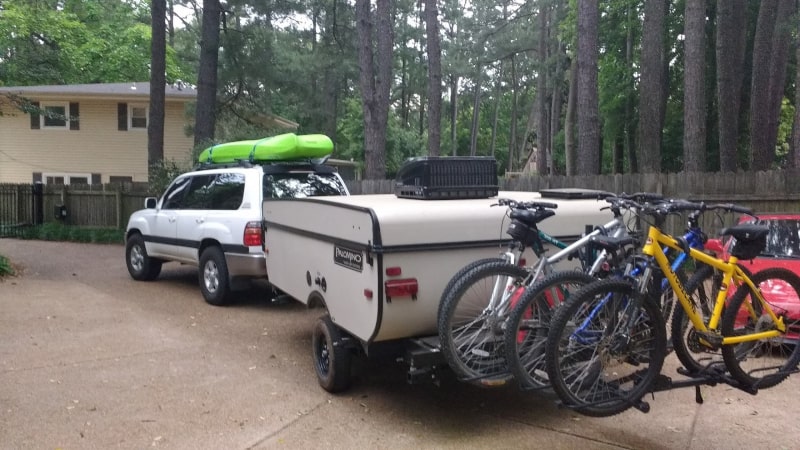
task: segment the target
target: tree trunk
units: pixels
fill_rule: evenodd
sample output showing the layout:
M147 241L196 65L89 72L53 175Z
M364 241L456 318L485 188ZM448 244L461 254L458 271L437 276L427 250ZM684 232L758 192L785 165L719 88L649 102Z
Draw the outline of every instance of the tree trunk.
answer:
M195 136L194 143L195 147L203 146L212 143L215 134L217 75L221 7L218 0L203 0L202 29L202 35L200 45L200 60L198 74L198 82L195 125Z
M766 147L767 153L765 170L771 169L776 157L777 137L780 120L782 101L784 96L789 50L791 44L793 23L797 20L796 13L796 0L780 0L779 2L772 48L770 66L770 75L769 110L767 132L767 143Z
M750 134L750 170L766 170L771 163L770 155L775 153L767 148L769 143L770 105L770 73L772 46L778 7L777 9L774 1L764 1L760 4L755 36L753 46L753 62L751 92Z
M479 130L480 122L481 83L482 75L482 67L479 63L476 68L475 90L474 95L473 109L470 138L470 156L477 156L477 139Z
M492 121L492 126L490 144L490 155L495 158L496 150L496 142L499 111L499 107L501 102L502 92L501 90L502 86L502 69L503 67L502 62L498 63L497 76L495 91L494 107Z
M370 9L370 0L357 0L356 5L360 75L360 82L364 112L365 158L365 179L385 179L386 130L388 119L389 93L391 85L392 32L389 0L378 0L374 17L376 22L375 31L377 43L377 52L373 56L373 16Z
M573 57L571 64L569 78L569 89L564 129L565 133L565 160L566 176L572 176L576 174L577 158L575 140L575 129L577 94L577 58Z
M600 139L598 85L599 31L599 9L598 0L578 0L578 37L577 70L577 96L578 142L576 168L576 175L591 175L598 174L600 167L599 163L601 154Z
M642 173L658 173L661 169L661 143L665 103L664 92L664 34L667 5L665 0L645 0L642 42L641 70L639 118L639 168Z
M512 102L510 116L510 133L508 155L508 171L513 171L515 164L515 150L517 147L517 135L518 97L517 86L516 63L514 55L512 53L511 60L511 78Z
M441 47L439 33L438 13L436 0L425 0L425 15L428 61L428 155L433 156L440 156L441 134L442 79L441 58Z
M539 1L539 15L538 19L539 25L538 47L539 73L537 79L536 107L539 120L538 121L536 145L536 173L541 174L547 174L547 154L550 144L549 130L550 126L549 114L550 102L548 96L548 63L550 55L548 49L548 7L544 1ZM528 136L526 134L523 144L527 143Z
M151 26L152 30L151 49L151 63L150 96L148 127L148 161L149 175L163 161L164 151L165 94L166 76L166 30L165 26L166 14L166 0L153 0L151 4L152 19Z
M450 76L450 120L450 129L451 151L452 156L457 156L457 129L458 107L458 87L459 77L452 73Z
M705 172L706 127L705 66L705 35L706 1L702 0L686 1L685 12L685 36L684 103L683 170L691 172Z
M626 80L627 90L625 98L625 106L624 141L625 153L628 157L628 172L633 173L638 173L638 161L636 151L635 131L637 128L635 124L634 103L635 81L633 77L634 58L633 51L633 27L631 23L633 14L631 6L627 6L626 11L627 32L626 35Z
M732 172L738 169L738 159L737 154L741 97L743 74L741 69L744 65L745 51L745 33L747 6L747 0L717 0L717 32L716 47L717 69L717 91L718 115L720 172Z

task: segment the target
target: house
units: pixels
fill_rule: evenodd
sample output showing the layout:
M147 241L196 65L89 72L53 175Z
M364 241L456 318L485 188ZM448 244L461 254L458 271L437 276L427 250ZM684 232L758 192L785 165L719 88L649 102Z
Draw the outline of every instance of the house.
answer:
M150 89L148 81L123 83L0 87L0 183L91 184L117 182L146 182L148 178L147 155L147 134ZM184 131L190 121L185 112L186 105L196 99L197 92L194 87L182 84L171 84L166 87L165 100L164 158L181 164L190 162L193 138Z

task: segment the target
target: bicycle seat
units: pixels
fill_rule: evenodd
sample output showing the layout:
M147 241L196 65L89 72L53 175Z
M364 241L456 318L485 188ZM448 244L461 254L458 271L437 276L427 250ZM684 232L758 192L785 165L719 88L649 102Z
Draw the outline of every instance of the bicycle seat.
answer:
M754 241L765 238L769 231L768 227L763 225L749 224L743 224L723 229L720 234L724 236L731 236L742 242Z
M636 244L636 238L629 236L615 237L611 236L595 235L590 238L589 242L593 245L606 250L613 252L627 245Z
M510 216L511 219L519 221L530 226L534 225L551 216L555 215L555 211L548 209L525 210L518 209L511 211Z

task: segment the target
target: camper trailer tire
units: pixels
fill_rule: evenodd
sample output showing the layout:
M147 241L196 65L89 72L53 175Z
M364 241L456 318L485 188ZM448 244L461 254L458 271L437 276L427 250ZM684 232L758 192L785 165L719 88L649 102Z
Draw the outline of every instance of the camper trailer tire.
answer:
M350 351L346 346L342 338L340 331L327 314L316 321L312 336L312 349L315 369L320 386L327 391L333 393L340 392L348 388L350 383Z

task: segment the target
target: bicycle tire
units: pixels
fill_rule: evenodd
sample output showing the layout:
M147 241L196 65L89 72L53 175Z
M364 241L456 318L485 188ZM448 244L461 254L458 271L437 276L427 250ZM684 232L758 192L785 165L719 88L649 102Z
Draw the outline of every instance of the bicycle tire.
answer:
M572 293L576 293L580 288L597 280L584 272L573 270L554 273L539 281L525 291L512 310L506 323L505 338L506 360L511 373L521 388L526 390L547 387L549 383L544 360L547 332L554 308L565 301Z
M800 277L787 269L781 268L769 268L754 274L751 278L778 317L783 317L788 328L786 337L771 338L731 345L723 345L722 354L726 367L733 378L742 384L760 389L772 387L782 382L795 369L800 361L800 344L797 339L800 334L800 318L796 315L800 305ZM757 302L753 303L750 289L739 288L730 300L723 317L721 330L723 336L738 336L768 330L773 327L773 322L769 315L763 314L761 304ZM778 287L784 293L787 288L795 291L786 295L777 295ZM752 304L755 316L746 312L745 308ZM794 316L791 320L786 313L791 311ZM771 369L778 369L772 373L766 373ZM768 289L768 293L763 292Z
M441 349L446 361L457 377L463 380L476 382L493 378L506 379L509 375L503 348L503 322L507 316L508 311L486 311L496 281L502 276L504 286L509 280L513 295L521 295L525 287L523 281L529 276L529 272L521 267L504 262L493 262L476 267L455 283L451 292L444 294L440 306L437 325Z
M635 286L628 280L611 279L591 283L572 296L556 310L551 321L545 353L547 371L551 386L564 405L584 415L602 417L618 414L640 403L643 396L650 391L663 366L666 350L666 332L658 300L652 296L638 297ZM630 337L617 328L621 313L626 315L628 300L635 300L638 308L629 312L639 318Z
M482 265L494 262L507 263L507 259L500 257L495 257L493 258L486 258L473 261L460 269L450 279L444 289L440 298L439 307L437 311L437 318L441 311L441 307L444 302L444 297L453 290L453 288L458 281L474 269Z

